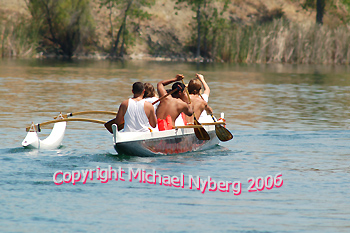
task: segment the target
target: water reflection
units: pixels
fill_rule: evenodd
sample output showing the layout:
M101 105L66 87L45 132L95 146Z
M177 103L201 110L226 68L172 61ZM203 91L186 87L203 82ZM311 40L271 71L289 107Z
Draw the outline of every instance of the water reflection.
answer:
M220 112L225 112L229 126L235 129L246 128L271 129L306 129L315 130L329 128L347 128L349 124L348 118L349 114L350 79L346 73L348 67L320 67L284 65L248 65L210 64L206 66L188 63L152 62L139 61L122 63L107 61L70 61L30 60L26 61L14 60L3 60L0 64L0 103L0 127L25 128L32 121L39 122L49 120L59 112L72 112L88 110L105 110L116 111L121 101L132 95L131 90L131 84L136 81L149 82L155 85L158 81L173 77L178 73L184 74L187 82L194 77L196 72L203 73L211 89L210 104L214 111L215 115L219 116Z

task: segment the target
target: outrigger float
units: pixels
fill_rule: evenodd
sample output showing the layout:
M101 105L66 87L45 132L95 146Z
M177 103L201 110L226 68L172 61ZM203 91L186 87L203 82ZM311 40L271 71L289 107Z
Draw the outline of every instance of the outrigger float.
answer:
M27 134L25 138L22 142L22 147L30 149L55 149L61 146L62 141L66 130L67 121L82 121L96 123L104 124L106 122L99 120L84 118L67 118L74 116L88 114L103 114L116 115L116 112L108 111L82 111L84 112L68 113L63 116L61 112L57 117L54 117L55 120L45 122L40 124L36 124L36 125L32 122L31 126L26 128ZM52 131L49 136L45 140L40 140L38 136L38 132L41 132L41 127L50 124L54 124Z
M218 122L214 117L201 118L201 123L192 125L176 126L171 130L160 131L156 130L151 130L148 132L124 132L118 129L117 125L112 125L113 133L113 142L115 150L120 154L124 154L132 156L148 156L169 155L204 150L219 144L219 141L226 141L231 140L234 136L224 127L225 123L223 112ZM105 121L85 118L68 118L73 116L85 114L105 114L116 115L116 112L102 111L84 111L86 112L69 113L64 115L60 114L55 120L37 124L33 124L25 129L29 131L21 145L26 148L39 149L56 149L61 145L65 132L67 121L84 121L96 123L105 124ZM44 140L40 140L37 133L41 131L41 126L54 123L53 129L50 135Z

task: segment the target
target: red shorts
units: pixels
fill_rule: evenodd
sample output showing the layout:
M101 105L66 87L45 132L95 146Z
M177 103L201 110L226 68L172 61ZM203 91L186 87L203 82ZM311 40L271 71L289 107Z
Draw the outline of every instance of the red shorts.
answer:
M169 115L165 118L167 119L159 119L159 118L157 119L158 127L159 131L169 130L172 129L172 119L170 115Z
M183 118L184 125L187 125L186 116L183 111L182 113L181 111L182 120Z

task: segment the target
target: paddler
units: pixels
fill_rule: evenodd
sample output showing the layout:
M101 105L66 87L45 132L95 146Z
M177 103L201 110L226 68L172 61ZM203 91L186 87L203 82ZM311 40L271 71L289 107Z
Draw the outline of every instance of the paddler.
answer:
M160 131L165 130L172 129L172 126L175 126L175 119L183 112L188 116L192 116L193 112L192 107L188 103L188 98L185 92L185 86L180 82L176 82L181 80L185 77L179 73L175 78L167 80L162 81L157 84L157 88L158 92L160 98L168 93L167 92L164 86L174 83L172 86L172 90L179 89L174 93L180 98L174 98L170 95L161 100L156 112L157 118L158 128Z
M212 110L210 106L207 104L209 97L210 91L209 87L205 81L203 75L199 74L196 74L196 78L191 80L188 84L188 90L190 95L192 108L196 116L200 116L202 117L207 114L205 113L207 112L212 115ZM186 121L192 124L194 120L193 117L186 117ZM201 98L200 93L202 87L202 83L204 87L204 92Z
M157 121L154 108L151 103L148 102L143 98L145 90L143 82L135 82L132 86L133 97L123 101L120 106L117 114L116 118L106 123L105 126L109 132L113 133L112 128L112 124L116 124L119 126L124 123L124 132L146 132L156 127Z
M145 90L143 98L148 102L152 103L158 100L158 95L155 90L154 86L150 83L144 83ZM157 103L153 105L154 108L156 112L156 110L160 102L157 102Z

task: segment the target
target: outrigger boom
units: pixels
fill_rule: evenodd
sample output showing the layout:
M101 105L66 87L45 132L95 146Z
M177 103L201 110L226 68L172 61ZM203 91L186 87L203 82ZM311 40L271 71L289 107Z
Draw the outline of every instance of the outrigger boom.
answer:
M94 110L93 110L91 111L84 111L72 113L68 113L61 116L64 118L66 118L79 115L97 114L103 114L112 115L116 116L117 114L117 112L111 111ZM58 118L59 117L54 117L54 119Z
M83 118L63 118L61 119L49 121L34 125L37 129L38 132L42 131L40 127L46 125L60 122L75 121L82 121L95 123L104 124L107 122L105 121L93 119ZM26 130L28 133L33 127L34 126L29 126L31 127L27 127Z

